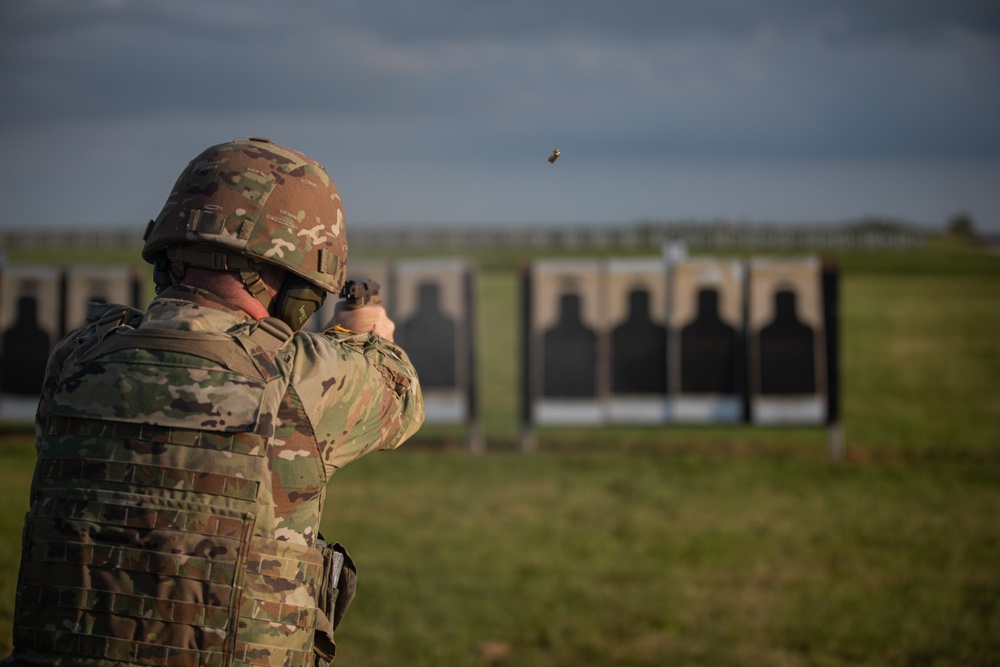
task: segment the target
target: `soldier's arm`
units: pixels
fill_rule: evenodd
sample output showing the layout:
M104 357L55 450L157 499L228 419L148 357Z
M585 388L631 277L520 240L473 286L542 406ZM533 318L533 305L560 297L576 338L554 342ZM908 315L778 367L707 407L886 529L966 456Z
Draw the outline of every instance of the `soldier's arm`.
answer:
M328 474L371 451L398 447L418 430L424 419L423 399L417 375L405 352L398 346L374 332L355 332L335 327L322 334L296 335L298 350L294 374L297 392L310 418Z

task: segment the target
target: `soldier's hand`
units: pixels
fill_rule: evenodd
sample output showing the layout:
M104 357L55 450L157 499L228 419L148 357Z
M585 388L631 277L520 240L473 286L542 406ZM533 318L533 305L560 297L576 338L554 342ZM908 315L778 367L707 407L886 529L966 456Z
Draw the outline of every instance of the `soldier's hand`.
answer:
M395 324L388 316L383 306L376 304L369 304L356 309L347 309L343 301L339 301L335 306L332 324L337 325L349 330L357 332L364 332L373 331L382 338L392 341L395 328Z

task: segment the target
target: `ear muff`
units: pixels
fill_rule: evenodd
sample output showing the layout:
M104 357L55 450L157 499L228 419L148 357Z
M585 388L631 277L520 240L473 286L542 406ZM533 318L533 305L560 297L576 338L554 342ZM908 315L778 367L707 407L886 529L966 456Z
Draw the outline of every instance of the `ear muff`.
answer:
M326 297L327 291L294 274L288 274L281 289L271 305L270 311L273 316L280 319L290 326L293 331L299 331L310 316L320 308Z

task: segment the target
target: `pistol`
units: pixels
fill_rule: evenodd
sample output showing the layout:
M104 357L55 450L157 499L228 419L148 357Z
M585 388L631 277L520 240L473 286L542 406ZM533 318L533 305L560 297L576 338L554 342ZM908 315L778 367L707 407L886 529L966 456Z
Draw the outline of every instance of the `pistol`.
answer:
M339 294L339 297L345 300L345 307L350 310L357 309L370 304L378 304L382 302L379 283L374 280L357 281L353 280L348 280L344 285Z

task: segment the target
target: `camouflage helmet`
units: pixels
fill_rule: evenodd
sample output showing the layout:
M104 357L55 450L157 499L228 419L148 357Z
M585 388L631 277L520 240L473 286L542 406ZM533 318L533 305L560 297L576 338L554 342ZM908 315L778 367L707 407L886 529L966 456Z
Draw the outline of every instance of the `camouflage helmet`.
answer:
M212 146L193 159L181 174L158 217L151 221L144 237L143 258L154 265L165 254L186 259L194 257L192 264L230 270L247 269L247 262L239 263L233 255L247 258L251 267L257 262L273 264L300 276L310 283L328 292L338 293L344 283L348 250L342 203L337 188L322 165L302 154L264 139L252 138Z

